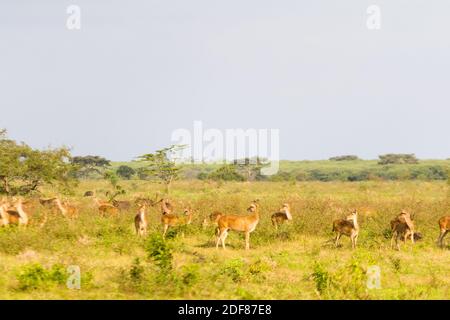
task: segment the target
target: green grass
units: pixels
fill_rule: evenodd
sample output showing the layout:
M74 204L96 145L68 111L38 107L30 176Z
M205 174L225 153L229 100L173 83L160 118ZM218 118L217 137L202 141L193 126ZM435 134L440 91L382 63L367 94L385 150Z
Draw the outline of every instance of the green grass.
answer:
M100 218L89 200L81 197L85 190L105 191L109 188L106 181L86 181L81 183L73 199L81 208L80 219L68 222L62 217L51 215L45 228L30 226L28 230L13 228L0 230L0 298L5 299L307 299L450 299L450 255L449 247L440 250L435 244L438 234L437 220L450 212L449 184L442 182L425 182L415 181L393 182L370 181L353 183L345 182L257 182L253 183L177 182L173 187L172 197L178 213L188 203L196 210L192 225L171 231L165 243L160 241L162 230L158 209L149 209L150 230L147 240L135 236L133 227L134 209L116 218ZM244 251L244 240L241 234L230 232L227 250L216 250L213 241L214 227L201 228L201 220L213 210L221 210L227 213L244 213L250 201L257 198L261 200L261 221L251 238L251 251ZM417 229L425 236L417 245L403 244L399 252L390 249L388 235L389 220L404 208L415 213ZM354 208L359 209L361 230L358 249L351 251L349 238L342 238L342 247L336 249L327 241L332 239L331 220L341 217ZM153 196L161 185L140 181L121 181L127 192L123 199L139 196ZM270 215L284 202L290 203L294 220L276 232L271 226ZM68 265L79 265L82 277L80 290L67 289L64 279L65 271ZM367 289L367 268L375 265L381 268L381 289ZM55 195L54 190L46 189L44 195ZM43 212L36 211L35 220Z

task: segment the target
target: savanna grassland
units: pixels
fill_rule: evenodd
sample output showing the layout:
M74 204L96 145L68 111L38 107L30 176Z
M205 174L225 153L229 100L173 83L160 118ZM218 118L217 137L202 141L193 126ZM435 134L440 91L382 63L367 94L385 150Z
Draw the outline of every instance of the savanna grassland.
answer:
M79 205L80 217L75 220L68 220L58 214L50 214L45 227L29 226L26 230L10 227L0 229L0 299L450 299L450 253L448 244L444 249L437 248L438 226L437 221L441 216L450 214L450 186L445 182L404 181L400 182L367 181L363 182L234 182L181 181L173 184L171 196L177 213L181 213L184 205L189 204L195 211L192 225L172 229L165 243L160 237L162 230L159 207L148 209L149 235L144 239L135 236L133 221L136 209L121 213L118 217L101 218L92 204L92 199L82 197L85 190L96 190L98 195L108 189L108 183L101 180L81 181L76 191L76 196L67 198ZM231 231L227 241L227 251L214 249L214 226L202 227L202 220L214 210L243 215L251 200L260 199L261 215L260 223L251 235L251 249L245 252L243 235ZM414 245L410 243L402 244L400 252L390 249L389 221L403 209L410 210L415 216L417 230L425 237ZM340 249L332 246L332 220L346 215L353 207L359 211L360 234L357 250L351 250L349 238L343 236ZM162 185L143 181L134 180L121 182L127 193L122 199L132 199L139 196L153 197ZM271 224L270 215L278 209L283 202L289 202L294 220L275 231ZM81 268L81 290L66 288L67 269L70 264ZM368 289L366 271L371 266L379 266L381 271L381 289ZM37 206L31 220L40 221L43 216L41 207ZM43 192L47 196L56 195L50 188Z

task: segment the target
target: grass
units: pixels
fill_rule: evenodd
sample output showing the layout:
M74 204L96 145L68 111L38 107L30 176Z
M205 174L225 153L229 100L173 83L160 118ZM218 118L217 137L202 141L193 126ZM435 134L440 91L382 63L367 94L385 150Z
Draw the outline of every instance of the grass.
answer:
M147 239L140 239L134 235L133 223L134 209L115 218L102 218L97 215L90 201L80 196L87 190L106 191L109 187L105 181L85 181L80 184L72 201L77 201L81 209L79 220L69 221L52 214L44 229L33 225L27 230L9 228L0 230L0 298L5 299L450 299L450 250L435 247L438 234L437 220L450 212L449 184L443 182L423 182L415 181L393 182L279 182L223 183L192 181L175 183L172 196L178 210L188 203L196 210L192 225L172 230L164 243L160 237L162 230L157 209L149 209L150 230ZM201 228L201 220L213 210L243 214L250 201L257 198L261 200L261 221L251 238L251 251L244 251L244 240L241 234L230 232L227 251L216 250L213 241L214 228ZM413 247L410 243L403 244L400 252L389 249L389 220L403 208L415 212L417 228L425 237ZM343 238L342 247L336 249L328 241L332 239L331 220L344 216L352 208L359 209L361 230L358 249L351 251L349 238ZM128 192L123 199L141 196L154 196L160 185L142 181L125 181L121 183ZM290 202L294 221L281 227L277 233L271 226L270 215L284 202ZM65 282L69 265L78 265L81 271L81 290L68 289ZM372 266L379 266L381 271L381 289L367 289L367 270ZM51 196L56 192L47 188L44 195ZM40 210L36 210L35 219L39 219Z

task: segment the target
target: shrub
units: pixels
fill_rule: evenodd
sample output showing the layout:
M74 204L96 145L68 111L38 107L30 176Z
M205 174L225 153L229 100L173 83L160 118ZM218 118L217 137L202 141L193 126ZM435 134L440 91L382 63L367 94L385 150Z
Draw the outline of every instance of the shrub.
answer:
M17 274L18 286L19 290L25 290L45 288L52 285L60 285L65 284L66 280L68 276L67 272L63 266L59 264L55 264L49 269L44 268L41 264L38 263L26 264Z
M342 156L338 156L329 158L330 161L352 161L359 160L358 156L354 155L346 155Z
M161 271L172 270L172 261L173 257L172 253L172 249L166 241L165 241L161 235L155 234L149 238L146 247L146 251L149 259L153 261L155 265L159 267Z

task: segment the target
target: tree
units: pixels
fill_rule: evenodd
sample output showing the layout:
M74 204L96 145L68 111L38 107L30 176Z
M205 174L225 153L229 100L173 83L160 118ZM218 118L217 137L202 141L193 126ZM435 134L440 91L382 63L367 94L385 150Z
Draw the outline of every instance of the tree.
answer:
M202 180L207 179L209 179L217 181L244 181L245 179L243 176L238 173L235 166L231 164L226 164L208 174L201 174L197 177Z
M10 195L21 194L27 194L38 190L39 187L44 184L59 184L64 187L68 187L72 183L76 181L73 178L73 167L70 162L71 155L69 149L64 147L53 149L41 150L33 149L24 143L18 143L12 140L6 138L6 130L0 130L0 192Z
M78 177L87 178L95 174L103 175L106 168L110 166L110 162L111 161L99 156L95 156L90 155L86 156L77 156L72 158L72 163L78 167L76 174Z
M382 165L393 164L415 164L419 162L415 155L413 154L386 154L384 155L380 155L378 164Z
M341 156L337 156L329 158L330 161L352 161L359 160L358 156L354 155L345 155Z
M158 150L152 153L141 155L138 159L146 164L140 171L140 174L144 173L150 177L154 177L160 180L165 185L166 191L169 194L172 182L178 178L180 171L180 167L176 163L176 159L174 159L174 155L181 149L185 146L175 145L171 146L160 150Z
M116 171L117 175L121 177L122 178L129 180L132 176L136 174L136 171L132 168L126 165L121 165Z
M233 165L236 167L240 174L244 176L246 181L254 180L258 175L259 174L261 169L269 164L268 162L261 158L257 157L255 158L247 158L239 160L234 160Z

